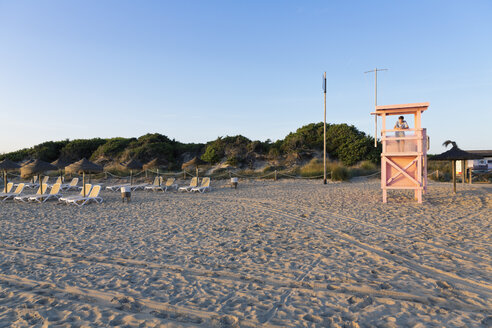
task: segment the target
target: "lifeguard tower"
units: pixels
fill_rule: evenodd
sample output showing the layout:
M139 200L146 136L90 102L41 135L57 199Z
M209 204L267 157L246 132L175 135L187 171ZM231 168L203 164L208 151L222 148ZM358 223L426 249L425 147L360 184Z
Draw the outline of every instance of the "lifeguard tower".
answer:
M406 189L415 191L415 198L422 204L422 194L425 193L427 185L427 160L428 140L426 129L421 127L421 114L428 109L429 103L414 103L412 104L389 105L383 106L376 106L376 111L370 114L375 116L380 116L382 121L381 140L382 144L381 165L381 186L383 193L383 203L387 203L387 191L393 189ZM386 125L388 116L413 115L414 115L414 128L404 129L404 136L397 136L396 131L402 131L393 129L395 122L391 121L388 129ZM376 126L376 136L377 134L377 124Z

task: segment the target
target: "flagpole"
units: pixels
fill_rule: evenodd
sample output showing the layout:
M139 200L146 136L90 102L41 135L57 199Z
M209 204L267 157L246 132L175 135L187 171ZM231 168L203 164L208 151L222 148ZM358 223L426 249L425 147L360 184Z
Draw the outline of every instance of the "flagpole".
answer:
M375 112L377 109L377 75L378 71L386 71L389 69L378 69L377 67L373 70L364 72L365 74L373 72L375 73ZM377 115L374 115L375 119L375 128L374 143L374 147L377 147Z
M323 162L324 178L323 183L327 185L327 178L326 151L326 72L324 72L323 79L324 102L324 125L323 132L324 130L323 139Z

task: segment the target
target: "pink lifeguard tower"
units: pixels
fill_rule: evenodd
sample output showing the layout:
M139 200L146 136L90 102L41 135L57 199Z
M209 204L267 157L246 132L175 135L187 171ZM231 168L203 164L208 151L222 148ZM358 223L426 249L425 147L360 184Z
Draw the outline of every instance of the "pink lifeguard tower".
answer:
M370 114L382 117L382 121L381 140L382 144L381 165L381 186L383 193L383 203L387 203L387 194L388 190L397 189L415 190L415 199L422 204L422 194L425 193L427 185L427 160L428 140L426 129L421 127L421 114L428 109L429 103L414 103L412 104L389 105L383 106L376 106L376 111ZM394 122L392 122L390 128L386 127L387 116L404 115L414 115L414 128L404 129L404 136L397 136L396 132L403 131L393 129Z

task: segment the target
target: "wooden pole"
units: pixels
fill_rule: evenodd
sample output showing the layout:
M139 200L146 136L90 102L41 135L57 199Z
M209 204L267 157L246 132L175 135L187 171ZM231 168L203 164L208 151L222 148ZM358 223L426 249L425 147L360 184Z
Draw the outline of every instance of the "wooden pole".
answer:
M4 172L4 193L7 193L7 174L5 169Z
M454 159L452 162L452 172L453 184L453 188L455 194L456 192L456 162Z
M323 145L323 158L324 176L324 184L327 184L327 176L326 172L327 168L326 161L326 72L324 72L324 77L323 75L324 81L324 125L323 132L324 130Z
M473 167L470 167L469 170L469 183L471 186L472 182L472 173Z
M275 170L274 173L274 181L277 181L277 170Z
M465 160L463 160L461 161L462 171L461 169L462 173L462 183L464 186L465 182L465 178L466 176L465 171L466 173L465 162L466 164Z

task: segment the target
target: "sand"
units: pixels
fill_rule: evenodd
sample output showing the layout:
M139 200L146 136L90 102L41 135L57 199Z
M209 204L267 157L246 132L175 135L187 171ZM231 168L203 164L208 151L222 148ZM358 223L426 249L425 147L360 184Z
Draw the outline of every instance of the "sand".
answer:
M319 181L301 180L261 181L240 181L238 190L231 189L223 182L215 182L213 191L205 194L134 192L130 204L121 204L119 193L101 192L105 202L80 208L52 203L41 204L0 203L0 327L278 327L492 327L492 240L491 235L492 201L491 186L458 186L458 194L452 194L450 184L431 183L423 205L416 204L409 192L390 192L389 204L382 204L378 180L362 180L324 185Z

